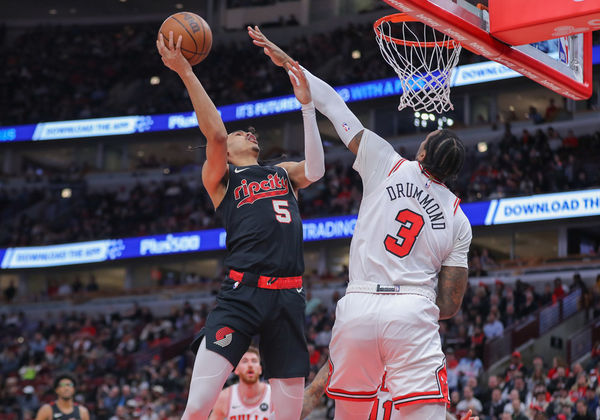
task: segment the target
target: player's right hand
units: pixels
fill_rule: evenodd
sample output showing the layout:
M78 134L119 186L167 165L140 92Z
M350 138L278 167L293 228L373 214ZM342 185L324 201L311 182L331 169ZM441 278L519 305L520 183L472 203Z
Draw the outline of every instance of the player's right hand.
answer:
M161 56L163 62L167 67L181 75L186 71L191 69L191 65L181 52L182 35L179 36L176 45L174 45L173 35L173 31L169 31L169 39L168 44L165 44L163 35L160 32L156 42L157 48Z
M267 38L260 30L258 26L254 26L254 28L248 26L247 28L249 36L253 39L253 43L258 46L263 48L265 54L270 57L274 64L278 66L283 67L288 62L293 60L280 48L275 44L269 40Z
M311 94L310 88L307 80L298 62L292 60L286 64L285 67L288 71L289 76L293 87L295 96L301 104L306 104L310 103L312 99Z

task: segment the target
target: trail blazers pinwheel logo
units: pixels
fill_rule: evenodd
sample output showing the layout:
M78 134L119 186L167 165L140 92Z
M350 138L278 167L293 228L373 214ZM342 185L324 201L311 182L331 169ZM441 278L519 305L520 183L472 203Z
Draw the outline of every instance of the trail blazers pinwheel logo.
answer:
M225 347L229 345L232 341L232 334L235 331L228 327L224 327L220 329L219 329L216 334L216 341L213 343L221 347Z

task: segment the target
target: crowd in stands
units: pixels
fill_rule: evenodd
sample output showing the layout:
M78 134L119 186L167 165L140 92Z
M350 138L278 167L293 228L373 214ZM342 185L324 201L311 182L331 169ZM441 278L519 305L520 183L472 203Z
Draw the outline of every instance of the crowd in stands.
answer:
M159 25L158 23L100 26L42 26L26 30L14 38L0 35L0 60L3 64L2 77L0 81L0 103L11 104L0 115L0 126L85 118L190 111L191 105L184 87L176 75L162 64L155 45L156 35ZM249 40L224 43L216 39L209 57L195 70L210 96L217 105L222 105L291 93L289 79L285 72L273 65ZM286 48L291 55L305 66L336 85L395 76L394 71L384 63L376 46L371 24L351 25L344 28L294 39ZM471 61L479 57L464 51L462 60ZM157 85L150 85L150 78L159 75L161 82ZM353 50L362 51L361 59L352 59ZM291 16L285 24L293 24L295 19Z
M588 188L600 184L600 176L596 168L600 145L600 132L577 137L570 130L562 135L550 126L546 131L538 129L534 132L525 129L520 133L513 133L509 124L507 124L502 139L497 143L488 143L486 153L480 153L474 148L469 149L461 177L453 186L464 202L500 198L509 196L526 195Z
M0 235L0 246L26 246L109 238L116 238L196 230L221 226L206 192L196 181L186 181L174 175L162 183L154 182L137 185L131 189L122 187L117 191L88 191L83 180L79 181L70 198L62 198L59 190L52 188L20 190L0 189L0 214L7 223ZM450 183L451 187L464 202L586 188L600 185L600 174L596 169L600 151L600 131L592 135L576 137L570 130L563 139L556 130L549 128L545 131L536 130L533 134L526 130L516 136L508 125L501 142L488 144L488 151L482 154L473 147L469 148L460 178ZM303 218L350 214L357 214L362 194L362 182L348 160L328 162L324 178L301 192L300 207Z
M95 314L51 312L41 320L30 319L25 312L0 315L0 413L0 419L30 419L40 405L55 398L52 382L53 376L60 372L71 371L78 379L76 400L88 407L94 420L125 419L139 417L145 420L162 420L179 418L185 403L193 356L185 350L192 336L203 326L211 306L206 304L194 306L186 302L182 307L175 307L167 317L156 316L146 307L135 305L122 313ZM503 374L490 376L486 384L482 381L484 344L527 317L543 306L561 298L577 288L583 288L597 306L600 299L597 287L588 289L576 275L570 287L558 280L541 295L520 280L513 288L498 282L494 287L475 286L468 289L461 311L455 318L440 323L440 333L447 358L448 380L452 401L451 410L460 413L471 409L483 419L561 419L570 420L596 417L574 417L575 412L583 410L583 401L588 412L595 415L598 404L598 374L599 350L585 370L579 363L569 367L562 359L546 360L539 356L526 364L515 351L510 367ZM311 370L310 380L327 359L336 304L341 294L335 291L327 298L314 297L312 287L322 283L344 284L347 279L347 271L334 276L313 274L306 277L307 290L306 335L309 347ZM212 279L209 287L217 288L219 279ZM511 413L512 417L503 417L505 412ZM536 412L545 411L546 418Z
M95 420L122 419L134 416L150 420L180 418L191 367L187 365L185 356L162 361L160 349L187 338L203 325L209 309L206 305L194 309L187 303L166 317L156 317L147 309L136 305L127 312L93 316L77 313L50 314L43 320L31 320L23 313L0 316L0 327L4 333L0 336L0 418L9 413L17 413L20 419L32 418L40 404L53 400L52 379L58 372L72 372L78 379L76 400L88 407Z
M447 376L460 375L451 389L451 410L461 415L470 409L482 419L500 420L594 420L600 416L599 397L598 365L593 365L587 370L581 364L576 363L569 367L561 358L555 357L549 366L540 356L535 356L531 362L525 365L519 352L515 351L511 356L510 364L503 374L488 376L487 381L482 383L473 373L480 369L476 358L469 354L457 362L452 352L447 352L449 368Z

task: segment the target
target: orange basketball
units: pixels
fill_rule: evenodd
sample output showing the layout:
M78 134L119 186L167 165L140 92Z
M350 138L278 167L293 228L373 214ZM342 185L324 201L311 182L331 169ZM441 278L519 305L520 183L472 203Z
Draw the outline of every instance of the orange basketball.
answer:
M196 65L206 58L212 46L212 33L210 28L206 21L196 14L188 12L179 12L168 17L162 24L158 32L163 34L165 45L169 43L169 32L173 30L173 41L175 46L180 34L182 37L181 51L185 58L189 61L191 65Z

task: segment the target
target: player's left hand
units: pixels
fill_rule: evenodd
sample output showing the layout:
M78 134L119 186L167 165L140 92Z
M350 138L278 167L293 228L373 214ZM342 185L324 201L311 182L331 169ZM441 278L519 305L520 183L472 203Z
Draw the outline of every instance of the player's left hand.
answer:
M156 42L157 48L161 56L163 62L166 66L180 75L181 75L186 71L191 69L191 65L181 52L182 35L179 36L175 45L174 40L173 31L169 31L169 37L168 44L165 44L163 35L160 32Z
M288 71L289 76L293 87L295 96L301 104L306 104L310 103L312 99L310 90L308 82L300 66L297 61L291 61L287 63L286 62L285 67Z

